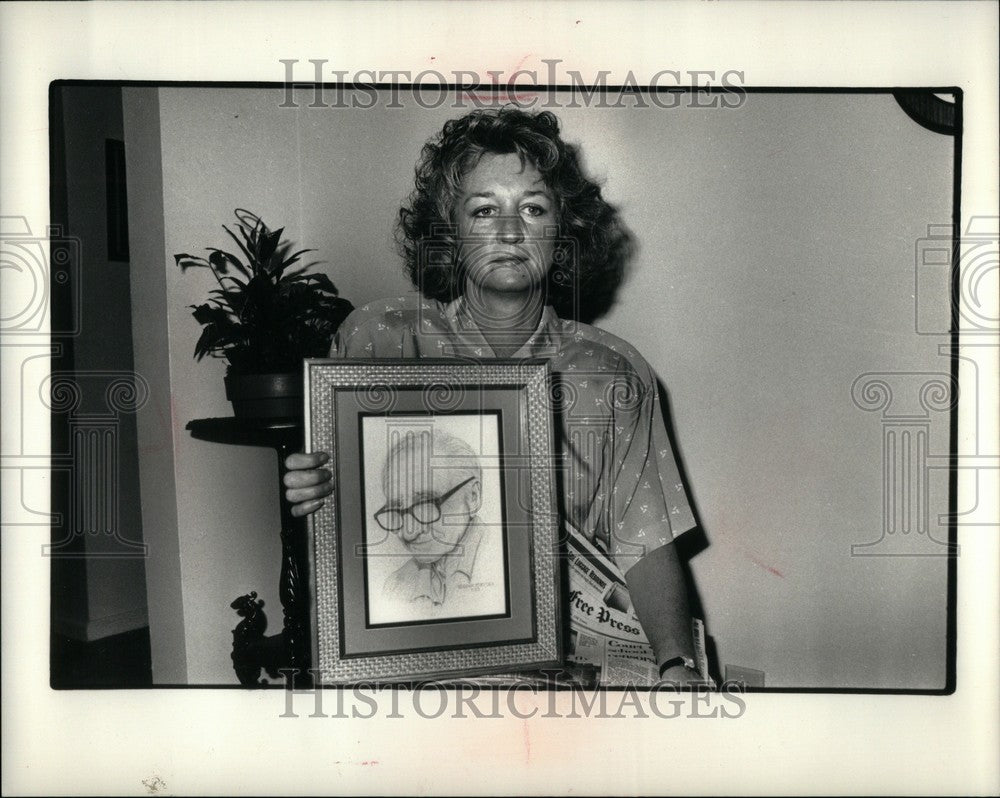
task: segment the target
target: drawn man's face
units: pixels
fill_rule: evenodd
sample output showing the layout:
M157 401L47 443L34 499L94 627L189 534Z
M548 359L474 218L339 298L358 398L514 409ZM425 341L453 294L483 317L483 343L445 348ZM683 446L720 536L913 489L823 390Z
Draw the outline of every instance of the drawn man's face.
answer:
M404 457L405 463L399 463L399 468L390 467L384 488L386 496L386 508L391 512L381 511L381 523L386 523L399 538L408 552L420 563L430 564L453 552L462 539L479 508L481 500L481 487L479 479L464 470L444 468L431 468L418 457Z

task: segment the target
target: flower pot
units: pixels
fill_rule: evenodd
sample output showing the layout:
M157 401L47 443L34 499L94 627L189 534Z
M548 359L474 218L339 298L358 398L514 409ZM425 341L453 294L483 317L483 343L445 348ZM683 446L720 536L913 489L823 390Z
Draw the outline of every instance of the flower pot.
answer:
M234 413L237 417L266 418L297 416L303 415L303 379L301 374L293 373L276 373L270 374L230 375L225 377L226 396L233 403Z

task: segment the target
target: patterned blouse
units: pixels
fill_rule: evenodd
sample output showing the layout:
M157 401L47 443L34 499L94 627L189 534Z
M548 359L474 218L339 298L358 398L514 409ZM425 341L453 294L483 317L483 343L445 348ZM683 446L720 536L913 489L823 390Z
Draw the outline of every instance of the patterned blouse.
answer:
M694 519L665 429L654 375L645 360L627 343L596 327L559 318L551 307L545 307L538 327L512 358L549 358L554 381L553 394L561 427L556 434L562 454L560 504L565 519L612 558L623 574L644 556L694 526ZM493 351L471 319L461 298L446 304L413 294L371 303L354 311L342 324L332 345L331 356L352 358L493 357Z

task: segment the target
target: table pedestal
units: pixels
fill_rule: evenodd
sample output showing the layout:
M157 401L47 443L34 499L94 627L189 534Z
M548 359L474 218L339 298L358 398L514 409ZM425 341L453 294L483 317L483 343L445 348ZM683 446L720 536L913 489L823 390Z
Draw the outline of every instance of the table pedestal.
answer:
M263 608L264 604L255 591L234 600L230 605L242 619L233 631L232 658L237 677L243 686L261 686L261 670L273 678L280 678L279 669L291 668L297 671L294 682L296 687L307 687L311 684L308 624L308 587L305 577L308 559L305 519L292 517L290 504L284 497L283 477L286 472L284 462L288 455L302 449L303 433L301 418L234 418L201 418L190 422L186 427L195 439L235 445L266 446L275 450L278 460L278 469L282 556L279 586L279 595L283 612L282 632L265 637L267 621Z

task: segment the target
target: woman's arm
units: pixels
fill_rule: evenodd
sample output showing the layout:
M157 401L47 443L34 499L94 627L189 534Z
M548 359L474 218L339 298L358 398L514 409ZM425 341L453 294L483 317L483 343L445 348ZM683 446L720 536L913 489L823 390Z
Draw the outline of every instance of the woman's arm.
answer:
M694 660L694 646L687 588L674 544L670 542L653 550L640 559L625 575L634 610L653 648L658 667L677 657ZM675 665L661 673L662 679L682 684L698 681L698 676L681 665Z
M627 354L630 368L621 369L614 377L612 396L622 398L613 405L614 419L609 429L614 447L613 516L606 525L610 535L608 551L624 574L635 612L653 648L657 663L661 668L677 658L682 659L661 673L664 679L681 683L698 681L697 674L685 668L682 661L693 661L694 647L687 587L673 539L694 527L695 522L666 429L655 378L648 364L626 342L617 342L617 351Z

